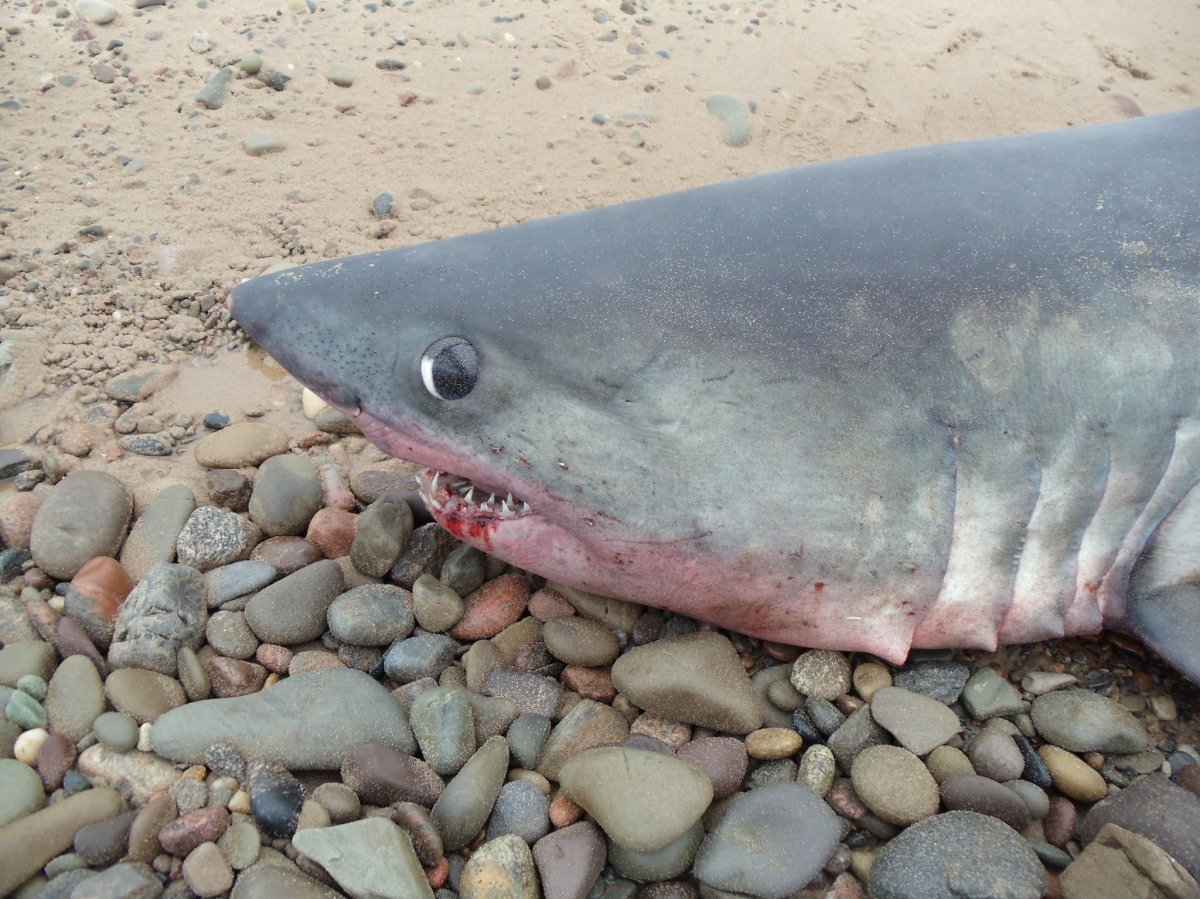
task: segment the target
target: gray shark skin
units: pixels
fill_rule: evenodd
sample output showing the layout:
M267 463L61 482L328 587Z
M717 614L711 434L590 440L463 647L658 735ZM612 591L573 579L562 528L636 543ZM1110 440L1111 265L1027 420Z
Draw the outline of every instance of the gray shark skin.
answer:
M530 571L585 590L679 611L747 634L805 646L867 651L899 663L912 647L983 647L1119 628L1135 632L1195 680L1200 677L1200 109L1095 127L913 149L824 163L450 239L300 267L245 282L229 299L240 325L297 378L347 414L386 452L429 466L422 488L435 518L455 535Z

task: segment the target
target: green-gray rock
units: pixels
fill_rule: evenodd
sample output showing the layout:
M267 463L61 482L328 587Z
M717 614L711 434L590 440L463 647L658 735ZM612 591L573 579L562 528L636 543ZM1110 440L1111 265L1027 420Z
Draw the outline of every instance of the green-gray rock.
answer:
M9 759L0 759L0 826L38 811L44 806L46 797L41 779L35 770L22 762Z
M746 734L763 725L763 711L759 699L732 643L719 633L708 631L663 639L628 651L613 664L611 673L614 686L642 709L668 719L692 724L727 733Z
M1050 743L1074 752L1135 753L1145 750L1149 742L1148 736L1135 716L1110 699L1083 689L1068 689L1042 694L1033 701L1031 716L1038 733Z
M663 849L695 824L711 803L713 796L712 783L702 770L687 761L664 754L618 746L591 749L576 756L564 764L558 777L561 788L593 817L609 837L623 847L641 852L653 852Z
M454 852L466 846L484 825L492 810L507 773L509 757L508 743L501 737L495 737L485 742L447 785L432 808L432 818L442 835L445 851Z
M49 679L54 669L56 653L52 645L39 641L28 641L7 644L0 649L0 685L15 689L20 678L28 674L36 674L45 679Z
M466 691L458 687L436 687L422 692L414 699L409 712L409 720L424 759L440 775L450 775L459 771L476 750L476 737L473 711Z
M627 719L609 705L586 699L581 701L554 727L544 745L536 769L541 774L551 780L558 780L562 766L571 758L590 748L619 742L628 736L629 726Z
M120 560L132 580L136 582L141 580L155 564L175 561L177 538L196 507L196 501L191 489L184 485L177 484L166 487L156 495L135 522L121 551Z
M290 646L319 638L326 631L328 609L344 588L344 579L342 570L335 560L324 559L307 566L264 588L249 600L245 609L246 622L257 637L264 642Z
M306 457L294 455L279 455L266 460L259 467L249 505L249 517L269 537L305 534L310 519L322 507L322 491L319 473Z
M245 756L272 758L291 770L338 769L347 755L364 742L380 743L409 755L416 751L416 743L402 707L383 686L363 672L352 669L325 669L292 676L261 692L247 696L194 702L168 712L155 721L151 734L152 749L164 758L189 764L204 764L206 749L214 743L228 743Z
M373 817L336 826L300 829L291 840L296 849L318 863L352 896L367 896L380 899L432 899L433 894L408 834L389 819Z
M70 580L88 560L96 556L116 556L128 527L132 513L132 498L122 483L112 475L102 471L80 470L71 473L52 489L36 514L31 530L30 549L34 560L43 571L60 580Z
M608 861L618 873L639 881L654 881L669 880L682 874L690 868L704 836L703 824L699 820L664 848L651 852L640 852L625 848L609 838L607 849Z

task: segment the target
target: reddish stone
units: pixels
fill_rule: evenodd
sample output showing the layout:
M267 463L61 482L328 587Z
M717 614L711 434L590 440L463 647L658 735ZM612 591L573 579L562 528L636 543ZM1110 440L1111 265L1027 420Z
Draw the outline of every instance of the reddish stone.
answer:
M211 469L206 472L206 484L211 504L235 512L243 512L247 510L252 490L252 484L249 478L241 472L233 469Z
M575 609L556 591L551 588L544 588L535 592L530 598L528 604L529 613L543 622L562 617L568 617L575 614Z
M62 615L39 597L24 602L26 614L44 642L54 643L59 621Z
M334 559L349 555L357 529L358 515L351 512L336 508L325 507L317 511L310 521L306 538L320 550L326 558Z
M51 733L44 741L38 753L36 764L38 773L41 778L47 793L52 793L60 787L65 774L75 762L77 756L75 744L62 733Z
M98 556L85 563L71 580L71 585L81 594L92 600L98 613L102 611L114 621L120 605L132 589L135 584L119 561L106 556Z
M28 569L23 573L22 578L23 584L40 590L44 589L48 589L54 586L54 582L52 578L40 568L35 566Z
M213 694L218 697L225 698L248 695L260 691L269 672L262 666L251 662L219 656L215 656L206 665Z
M216 842L224 833L229 826L230 818L228 810L223 805L199 809L181 816L165 826L158 832L158 840L165 851L179 858L185 858L191 851L204 842Z
M800 647L768 641L763 641L762 646L763 651L766 655L775 660L780 662L789 663L794 662L799 655L801 651ZM835 889L838 883L835 881Z
M604 703L612 702L617 692L613 684L609 668L594 668L568 664L561 673L560 679L564 686L579 693L582 697Z
M107 671L107 663L91 638L73 618L65 616L57 621L51 641L63 658L73 655L82 655L88 658L102 675Z
M1190 791L1198 797L1200 797L1200 764L1192 764L1181 769L1174 777L1175 782L1181 787Z
M555 828L563 828L575 823L581 819L584 813L584 809L580 806L563 791L559 790L550 803L548 811L550 821Z
M868 809L857 795L849 778L838 778L825 797L826 801L836 813L852 821L859 821L868 813Z
M448 879L449 867L449 860L443 857L436 866L424 869L431 888L436 891L443 887Z
M1072 801L1062 796L1053 796L1050 800L1049 812L1042 822L1043 829L1047 842L1059 848L1064 848L1073 839L1076 824L1077 812L1076 808Z
M320 549L306 539L296 536L280 536L268 539L258 544L251 553L251 559L266 562L274 567L281 578L323 558Z
M25 492L13 495L0 504L0 538L7 547L28 549L30 545L30 537L33 521L45 497L43 492Z
M462 618L449 632L450 636L462 640L475 640L491 638L521 618L526 609L530 596L528 580L523 574L512 573L500 576L488 582L465 598L466 610Z
M255 657L257 662L263 666L269 671L278 674L286 674L292 661L294 654L292 650L284 646L273 644L260 644L257 649Z

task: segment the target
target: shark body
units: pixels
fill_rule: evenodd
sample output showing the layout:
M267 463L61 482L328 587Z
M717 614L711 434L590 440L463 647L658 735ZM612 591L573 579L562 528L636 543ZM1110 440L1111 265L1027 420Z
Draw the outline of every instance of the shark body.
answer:
M304 383L355 419L366 435L389 453L430 466L422 488L435 518L455 535L531 571L582 589L682 612L751 635L806 646L868 651L898 663L912 647L983 647L1119 628L1137 633L1195 680L1200 673L1200 109L1109 125L914 149L830 162L404 248L299 267L244 283L230 295L234 314L250 335Z

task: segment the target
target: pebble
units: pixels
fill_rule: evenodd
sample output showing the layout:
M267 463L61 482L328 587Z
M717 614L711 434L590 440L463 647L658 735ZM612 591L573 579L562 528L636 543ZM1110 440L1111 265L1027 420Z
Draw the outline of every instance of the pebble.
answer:
M114 864L127 852L130 830L137 811L127 811L113 817L86 825L78 831L73 842L74 850L87 865L94 867L102 867Z
M536 769L541 774L551 780L558 780L562 766L570 759L593 747L621 742L628 734L629 726L626 718L610 706L590 700L583 699L553 728L544 747Z
M1069 854L1066 859L1070 864L1060 877L1063 896L1067 899L1094 899L1098 897L1119 896L1171 897L1178 899L1200 897L1200 886L1192 875L1164 850L1140 835L1109 823L1072 863Z
M76 765L78 771L96 783L119 785L123 793L132 795L135 804L141 804L157 792L170 790L181 778L182 774L169 763L148 752L116 752L100 743L89 747L80 753Z
M437 578L430 574L423 574L413 584L412 591L415 619L422 628L432 633L440 633L448 630L460 621L465 611L465 607L461 597Z
M762 706L731 641L716 632L709 631L668 638L629 650L614 663L611 672L614 686L640 708L665 718L734 734L747 734L763 724Z
M176 680L154 671L134 668L115 669L105 681L105 696L116 710L134 719L139 724L156 721L165 712L183 705L186 701L184 690Z
M122 863L96 874L75 886L70 895L72 899L154 899L162 892L162 885L155 871L148 865L140 863Z
M1022 798L1005 786L989 778L975 774L963 774L950 777L941 784L941 800L947 810L966 810L988 815L999 819L1017 831L1021 831L1030 823L1031 817L1029 809Z
M1074 675L1067 673L1043 672L1030 672L1021 679L1021 689L1031 695L1035 696L1075 684L1079 681Z
M695 862L695 874L703 884L731 892L762 896L784 897L795 893L816 876L829 859L838 843L840 834L837 818L827 805L808 788L800 784L780 783L753 790L735 797L700 849Z
M679 749L677 754L679 758L694 765L704 772L711 782L715 799L723 799L737 791L746 775L749 759L746 742L730 737L703 737L689 742Z
M553 831L536 842L531 849L546 899L583 899L604 868L606 856L605 841L599 829L591 821L580 821Z
M966 753L976 773L998 782L1003 782L1020 778L1025 770L1026 762L1021 750L1012 736L989 728L976 735L967 746Z
M296 770L338 768L355 746L374 741L410 754L417 748L404 711L384 687L362 671L343 668L316 671L295 675L262 692L241 697L194 702L164 714L154 723L150 739L155 752L170 760L191 764L203 764L206 749L215 742L228 743L245 757L268 757Z
M52 859L71 848L76 834L86 825L116 816L122 809L122 802L118 792L104 787L98 787L68 797L54 804L7 824L0 834L0 895L7 895L39 871Z
M96 644L106 647L110 644L119 608L134 586L133 581L120 563L110 557L97 556L84 564L66 588L65 599L65 612L75 620Z
M463 616L449 631L449 635L459 640L479 640L493 637L523 616L530 594L528 579L522 574L514 573L500 576L486 583L464 598L465 610Z
M894 681L895 686L900 687L950 705L958 701L970 674L970 669L962 663L940 660L930 660L913 664L896 674Z
M453 852L465 847L484 825L491 812L507 773L509 758L508 745L502 737L495 737L485 742L446 786L432 807L432 817L442 835L446 852Z
M1070 798L1085 802L1096 802L1108 795L1107 786L1102 776L1079 757L1054 745L1044 745L1038 749L1038 754L1049 771L1054 787Z
M305 535L307 540L317 546L325 557L334 559L349 555L357 529L358 514L340 508L326 507L318 510L310 519Z
M9 548L29 548L33 524L37 513L45 499L45 494L38 491L12 494L0 504L0 541Z
M701 821L697 821L687 831L663 848L652 852L644 852L624 848L610 839L607 843L608 863L620 874L641 881L663 881L678 876L691 868L698 849L704 837L704 828Z
M316 468L306 457L295 455L279 455L265 460L258 470L248 508L251 520L268 536L300 535L304 534L312 517L322 507L322 493L320 476Z
M605 747L586 750L570 759L561 767L558 778L563 789L592 816L611 839L625 848L644 852L662 849L694 824L708 807L713 797L712 784L702 770L686 761L659 753L621 747Z
M846 771L851 770L856 756L868 747L888 743L888 734L872 718L869 705L864 705L856 711L828 736L826 744L833 753L840 767Z
M330 827L304 829L297 832L291 840L296 849L321 865L350 895L378 897L382 899L404 899L434 896L408 834L387 818L374 817Z
M430 634L411 637L396 641L387 651L383 659L384 669L389 679L398 684L405 684L427 677L437 677L453 662L455 655L455 643L450 637L440 634Z
M554 618L543 625L542 636L548 650L558 659L568 664L593 667L610 665L618 656L620 647L615 635L600 624L574 615Z
M38 753L37 762L37 770L47 793L51 793L61 786L67 773L73 766L77 758L76 745L63 734L51 733L43 743Z
M1019 796L1025 804L1029 811L1031 820L1038 821L1045 819L1049 812L1050 800L1045 791L1041 787L1024 780L1010 780L1003 785Z
M18 726L4 719L0 719L0 725L8 725L18 734L12 744L12 754L13 758L32 768L36 765L36 760L42 746L48 737L48 732L43 728L36 728L22 732Z
M723 126L725 133L724 141L727 145L735 147L742 146L748 143L750 138L750 127L743 104L734 96L723 94L713 94L706 100L706 108Z
M247 763L247 791L250 797L251 812L261 832L271 838L288 839L295 833L305 795L304 787L285 767L275 762L257 758Z
M989 668L981 668L971 675L962 690L961 700L972 717L981 720L1012 715L1023 711L1025 707L1024 703L1015 687L995 671Z
M108 660L113 666L146 668L173 677L177 672L177 653L183 647L198 648L203 639L207 613L207 605L203 577L196 569L181 564L159 563L152 568L127 597L118 614Z
M77 14L95 24L104 25L111 23L119 14L116 7L105 0L76 0L74 7Z
M206 588L208 605L210 609L218 608L236 599L262 589L272 582L277 575L276 569L267 563L254 560L243 560L209 570L204 577Z
M1106 824L1114 824L1145 837L1172 856L1195 877L1200 878L1200 797L1172 783L1164 775L1156 774L1141 778L1120 792L1101 801L1086 814L1078 829L1081 843L1086 846L1095 839Z
M898 687L881 687L875 691L870 704L872 718L893 736L906 749L918 756L926 755L961 731L962 725L955 713L945 705L935 699Z
M459 771L476 750L476 735L473 711L466 691L459 687L436 687L422 692L414 700L409 712L409 719L423 758L439 775L450 775Z
M512 668L496 667L488 674L482 687L482 692L487 696L507 698L514 702L521 713L538 714L553 718L563 698L563 685L557 680L530 672L522 672Z
M213 506L200 506L191 513L176 539L176 557L179 562L204 572L249 558L256 545L262 540L262 534L258 526L236 513Z
M232 821L230 826L218 841L218 846L233 869L239 872L248 868L258 859L261 848L261 834L250 820L241 819Z
M874 695L880 688L893 686L892 675L886 667L876 662L866 662L855 667L852 677L852 683L857 693L867 702L871 702Z
M249 132L243 139L243 148L248 155L259 156L280 152L284 149L284 144L280 138L272 132L261 130Z
M411 754L377 743L365 743L350 749L341 767L342 780L363 802L381 806L399 802L410 802L430 808L437 801L444 789L444 782L427 763Z
M1043 894L1046 878L1040 861L1024 839L995 818L968 811L950 811L916 823L886 844L876 855L869 874L870 895L876 899L1039 899Z
M459 890L462 899L492 899L499 896L510 897L514 899L540 899L541 895L533 855L527 843L518 836L506 835L488 841L474 851L465 866L460 877Z
M25 730L45 727L48 722L43 705L28 694L15 690L8 699L4 709L4 715L7 719Z
M328 609L343 590L344 584L342 569L335 561L323 559L301 569L262 589L250 599L245 608L246 622L262 642L290 646L319 638L326 631Z
M769 727L751 732L745 739L745 747L750 757L760 761L785 759L797 753L803 748L803 739L799 733L789 728Z
M196 847L186 858L182 866L182 875L190 890L201 899L210 899L228 892L233 885L234 879L233 870L215 842L205 842Z
M38 641L14 642L0 647L0 684L14 689L21 678L30 674L34 674L44 679L49 679L54 669L55 657L54 649L51 645Z
M1108 698L1084 689L1065 689L1038 696L1032 703L1031 716L1038 733L1047 741L1062 748L1076 752L1136 753L1146 749L1149 742L1147 734L1133 714Z
M236 512L243 512L247 510L252 489L252 483L246 475L234 469L211 469L205 473L205 483L208 493L209 502L213 505Z
M122 483L107 472L83 470L71 473L52 489L35 516L30 537L30 549L36 565L51 576L61 580L71 579L86 562L96 556L115 556L125 536L132 513L132 498Z
M97 740L102 744L117 752L127 752L136 747L138 740L138 726L136 721L128 715L118 712L104 712L95 718L92 728Z
M196 103L210 110L220 109L224 104L227 98L227 86L232 79L234 73L232 67L224 66L216 72L196 96ZM205 415L205 425L208 426L208 416Z
M824 798L833 785L836 775L836 761L832 752L827 746L817 744L808 748L802 757L798 768L797 781L807 786L820 797Z
M350 590L338 596L329 607L327 614L328 628L335 638L346 643L363 646L386 646L406 637L412 632L415 623L413 594L399 587L382 584L367 584Z
M522 768L535 769L543 748L552 728L552 722L548 716L538 714L524 713L517 716L507 730L507 737L513 757Z
M454 549L447 557L438 576L442 582L460 596L466 596L481 587L486 579L486 556L481 550L467 544L462 544Z
M282 863L274 859L265 859L254 864L239 875L231 894L231 899L275 899L280 896L289 899L341 899L343 894L324 885L302 873L297 867L289 862Z
M44 806L46 799L41 778L30 766L13 759L0 759L0 826L34 813Z
M74 655L66 658L58 666L50 680L45 703L45 707L50 728L77 743L91 731L93 724L105 709L104 686L96 667L89 659L81 655Z
M866 748L855 757L850 774L854 789L861 801L874 813L884 820L893 824L908 825L936 814L939 804L939 792L937 782L917 756L905 749L895 746L879 745Z
M518 780L503 784L487 824L487 839L491 840L507 834L514 834L531 845L550 831L549 810L549 796L536 784L527 780Z
M205 437L197 443L194 452L195 461L204 468L239 468L260 466L266 459L288 452L288 436L276 427L260 422L241 422L232 425Z
M795 689L805 696L831 701L849 692L851 685L851 669L848 659L844 654L828 650L812 650L801 654L794 662L790 674L790 682Z
M384 578L400 558L413 532L414 522L411 506L395 494L385 493L359 515L357 530L351 548L350 557L355 568L364 574L374 577Z

